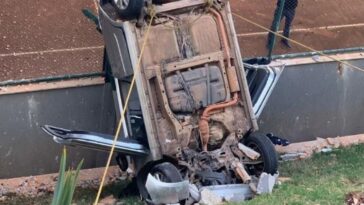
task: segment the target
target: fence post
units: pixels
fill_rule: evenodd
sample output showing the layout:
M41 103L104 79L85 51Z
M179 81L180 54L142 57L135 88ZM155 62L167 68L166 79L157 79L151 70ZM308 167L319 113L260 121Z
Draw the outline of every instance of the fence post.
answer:
M276 8L272 25L271 29L273 32L277 32L279 29L280 24L283 11L285 3L286 0L278 0L280 1L279 8ZM271 61L273 49L275 44L276 39L276 35L273 33L271 32L267 35L269 35L268 40L268 60Z

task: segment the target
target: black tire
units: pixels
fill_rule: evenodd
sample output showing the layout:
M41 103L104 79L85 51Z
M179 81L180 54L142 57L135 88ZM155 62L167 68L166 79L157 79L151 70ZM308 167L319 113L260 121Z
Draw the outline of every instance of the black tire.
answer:
M125 172L128 168L128 161L125 155L124 155L120 153L119 152L115 158L117 164L121 170Z
M166 182L172 183L176 182L180 182L182 181L182 177L179 171L174 165L169 162L164 162L153 167L150 173L154 176L157 174L159 174L164 178L161 178L161 181Z
M129 0L128 3L124 4L123 5L123 6L118 5L117 1L118 2L123 2L123 0L110 0L111 3L117 12L120 18L124 20L130 20L137 19L140 15L142 11L142 9L144 5L144 0Z
M146 189L145 184L149 173L153 175L154 177L157 173L161 176L161 181L166 182L171 182L171 183L175 182L179 182L183 181L181 175L179 171L172 163L168 162L164 162L157 164L150 168L143 169L138 175L137 178L137 182L138 188L142 198L146 200L147 204L152 204L150 201L150 197Z
M278 156L274 146L270 140L264 135L259 133L251 133L250 135L243 139L243 144L244 144L249 147L256 151L261 155L259 159L256 160L262 160L262 163L258 164L250 164L252 165L247 164L245 165L249 174L254 175L259 177L262 172L265 172L270 174L274 174L277 172L278 168Z

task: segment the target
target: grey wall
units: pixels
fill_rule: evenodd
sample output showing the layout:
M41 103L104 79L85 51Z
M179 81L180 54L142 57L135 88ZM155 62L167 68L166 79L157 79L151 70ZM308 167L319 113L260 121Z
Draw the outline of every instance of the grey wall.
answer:
M299 65L287 67L283 73L264 110L259 121L261 132L271 132L293 141L305 141L314 139L317 137L332 137L355 134L364 133L364 72L354 70L345 66L342 75L338 72L339 64L335 62L303 65ZM347 61L355 65L364 68L364 60Z
M42 132L39 126L45 124L50 124L62 127L108 133L113 133L114 123L114 110L111 92L109 86L95 86L37 92L0 96L0 178L6 178L57 172L61 147L55 143L50 137ZM262 132L271 132L295 142L309 140L319 137L334 137L340 135L346 135L364 133L364 91L364 72L354 71L346 68L341 76L338 72L338 63L320 63L318 64L300 65L287 67L283 73L280 80L259 120L260 127ZM80 159L85 158L85 168L103 166L106 160L105 153L73 148L69 149L72 163L76 164ZM349 62L364 68L364 59Z
M40 129L40 125L49 124L66 128L86 130L109 133L113 133L114 121L114 112L111 92L108 86L91 86L87 87L45 91L10 95L0 95L0 178L6 178L57 172L58 170L61 150L61 146L53 142L52 138L47 135ZM106 161L106 157L105 153L91 151L80 148L68 148L71 164L76 165L81 159L85 159L83 168L87 168L104 165Z

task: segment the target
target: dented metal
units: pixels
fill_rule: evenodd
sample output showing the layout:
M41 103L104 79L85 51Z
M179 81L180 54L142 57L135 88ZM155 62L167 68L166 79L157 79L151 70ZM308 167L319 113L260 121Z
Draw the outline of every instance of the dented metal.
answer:
M133 156L135 161L138 184L143 198L155 204L165 204L176 203L186 199L192 203L199 200L199 192L206 190L220 190L224 198L239 199L251 198L253 178L244 165L260 162L260 153L244 145L244 137L257 130L256 115L260 114L278 77L281 69L270 67L243 66L228 1L183 0L167 2L153 7L151 0L146 0L147 7L143 11L154 11L156 15L152 23L146 12L138 21L123 21L114 16L107 0L100 0L100 20L108 55L112 62L111 69L120 81L126 81L134 74L136 85L134 105L129 105L128 112L133 112L136 106L138 112L134 116L143 120L143 126L136 127L137 134L131 128L131 118L127 118L129 127L124 126L124 132L128 133L129 139L120 139L116 144L116 151ZM44 130L55 138L56 142L107 150L112 145L112 141L106 137L98 134L72 131L45 125ZM267 84L256 97L257 104L252 104L248 75L250 71L255 72L261 68L269 74ZM168 174L174 176L173 180L162 181L149 174L154 165L167 160L172 161L175 167L169 169ZM125 99L126 92L119 88L119 83L115 83L117 87L118 107ZM146 26L151 24L149 36L147 35ZM141 53L142 47L146 41L144 53ZM146 187L147 195L143 192ZM141 64L137 62L141 57Z
M113 140L111 135L107 135L105 134L88 132L80 131L73 131L65 129L47 125L41 127L45 132L52 136L54 140L58 143L70 146L81 146L86 147L97 150L104 151L109 151L112 145ZM123 138L116 142L115 146L115 150L121 153L139 156L146 156L149 154L149 150L144 146L136 141L131 139L127 139Z
M186 180L181 182L169 183L163 182L157 179L153 176L150 174L148 174L147 180L145 185L148 192L151 198L151 201L156 204L167 204L178 203L183 200L187 199L189 196L189 182Z

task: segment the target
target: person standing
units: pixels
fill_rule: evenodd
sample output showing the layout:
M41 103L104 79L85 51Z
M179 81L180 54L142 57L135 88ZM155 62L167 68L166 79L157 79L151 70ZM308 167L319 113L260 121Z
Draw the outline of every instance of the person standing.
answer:
M282 14L280 21L281 22L285 17L285 24L283 34L286 38L289 38L290 34L290 30L295 16L296 9L298 5L298 0L285 0L285 1ZM275 16L277 16L279 11L279 9L281 6L281 0L277 0L277 4L275 12ZM291 46L288 40L286 39L282 39L281 41L286 47L291 48ZM273 33L269 33L268 38L268 46L273 39L274 35ZM274 20L270 29L274 31Z

